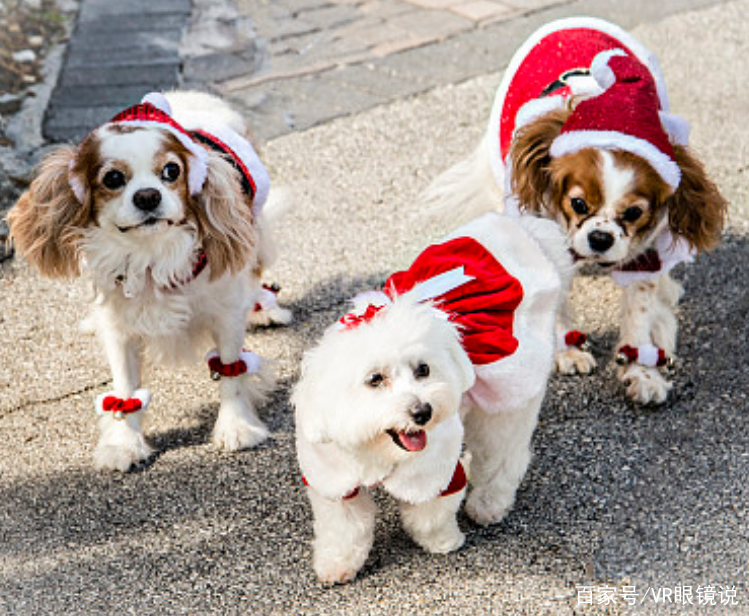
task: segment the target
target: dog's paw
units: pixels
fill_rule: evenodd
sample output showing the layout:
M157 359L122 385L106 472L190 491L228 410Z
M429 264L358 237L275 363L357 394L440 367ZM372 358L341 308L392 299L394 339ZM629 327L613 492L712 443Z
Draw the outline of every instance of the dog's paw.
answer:
M252 448L266 440L270 434L267 429L261 422L253 423L241 418L235 417L221 418L220 415L214 428L212 440L217 449L229 452Z
M627 395L635 402L641 404L661 404L665 402L672 387L671 383L664 378L657 368L650 367L637 364L632 364L620 369L619 377L626 387Z
M289 325L293 320L293 313L288 309L277 306L271 309L262 309L248 312L247 325L257 327L282 326Z
M104 442L100 442L94 452L94 466L99 470L126 472L133 466L149 458L153 452L151 448L146 442L142 435L138 434L127 444L119 443L112 444Z
M316 561L314 564L314 570L320 582L328 585L348 583L354 579L360 569L339 561L325 562Z
M456 524L449 527L438 529L429 534L413 535L413 539L424 549L432 553L445 554L459 549L463 544L465 540L465 536L459 529Z
M591 373L598 364L592 354L575 347L570 347L562 351L555 352L555 361L557 372L564 375L572 375L577 374L586 375Z
M473 521L482 526L486 526L500 522L507 514L511 510L514 503L514 491L510 494L498 494L491 492L474 489L470 494L466 502L466 512Z

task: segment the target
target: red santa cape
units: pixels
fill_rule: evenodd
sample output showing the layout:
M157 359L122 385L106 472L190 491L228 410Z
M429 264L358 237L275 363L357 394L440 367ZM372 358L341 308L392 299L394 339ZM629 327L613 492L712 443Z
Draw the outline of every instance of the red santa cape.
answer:
M565 129L555 148L560 154L579 138L602 147L615 147L618 139L622 149L631 149L649 160L670 185L679 185L678 170L668 159L669 142L686 145L690 128L683 119L670 114L664 79L655 56L630 35L616 25L595 18L577 17L551 22L533 33L515 54L497 91L488 128L488 142L490 163L497 182L503 187L506 197L506 213L519 215L519 205L512 194L507 156L515 131L528 122L556 109L564 108L573 96L583 101ZM639 78L652 83L655 121L654 131L665 131L663 138L653 132L645 139L635 139L624 131L613 130L603 131L596 124L598 118L584 116L587 101L613 99L613 86L625 71L624 64L627 70L639 67ZM664 230L648 259L636 264L627 264L614 279L622 285L667 271L679 263L693 260L686 242ZM613 136L614 142L599 143L594 140ZM644 141L656 142L666 155Z

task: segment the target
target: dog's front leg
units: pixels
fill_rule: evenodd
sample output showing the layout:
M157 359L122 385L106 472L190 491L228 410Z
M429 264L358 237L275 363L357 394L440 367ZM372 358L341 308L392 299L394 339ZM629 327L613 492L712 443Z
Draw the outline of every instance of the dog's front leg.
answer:
M490 414L476 408L470 411L464 421L467 447L471 455L471 488L466 505L466 512L477 524L488 525L501 521L513 506L516 492L525 474L531 458L531 440L543 398L541 393L523 405L511 410L503 410Z
M672 279L667 273L656 279L632 283L623 290L622 301L621 338L618 350L623 348L661 350L666 358L672 357L676 347L677 325L675 310L682 291L680 284ZM618 376L627 387L627 395L636 402L643 404L654 403L659 404L665 401L672 385L661 373L657 366L647 365L637 358L618 369Z
M224 375L219 378L220 396L220 406L213 434L213 443L220 450L235 451L253 447L264 441L269 435L268 430L258 416L255 409L265 398L265 394L271 386L271 378L262 367L258 371L249 365L245 364L246 369L234 375ZM244 336L244 314L215 329L214 335L217 345L218 358L223 366L232 366L241 361ZM254 357L258 362L260 358Z
M355 496L333 500L320 495L313 488L307 487L308 495L312 506L314 519L313 568L320 581L330 584L344 583L352 580L366 561L373 543L376 508L371 496L364 490L360 490Z
M465 494L465 487L457 493L438 497L425 503L411 504L404 501L399 501L400 512L403 526L415 542L427 551L435 553L448 553L458 549L463 545L465 538L458 525L456 516Z
M101 416L99 421L100 437L94 453L95 466L100 469L126 471L133 465L146 459L152 454L152 450L146 442L142 432L143 418L150 396L146 390L140 390L140 372L141 350L137 342L114 326L107 325L99 331L112 373L114 391L99 397L97 401L97 410Z
M579 340L572 334L580 334L571 329L571 309L568 298L562 298L555 326L556 340L555 364L558 373L565 375L588 374L594 370L597 364L595 359L591 353L582 348L583 340Z

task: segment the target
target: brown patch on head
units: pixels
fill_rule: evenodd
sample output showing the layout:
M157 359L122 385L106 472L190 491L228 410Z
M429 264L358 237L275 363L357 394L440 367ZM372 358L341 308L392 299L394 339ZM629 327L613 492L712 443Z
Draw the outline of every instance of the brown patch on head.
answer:
M633 237L645 235L650 232L657 223L667 200L672 192L671 188L652 167L649 163L642 158L629 152L619 151L612 151L611 155L617 168L630 170L632 174L632 183L629 191L616 204L617 222Z
M605 199L604 188L601 182L601 162L599 153L593 149L585 149L556 158L550 162L549 169L551 193L549 200L550 207L564 216L570 226L578 226L583 221L597 212L599 208L603 206Z
M155 175L160 178L166 188L177 193L182 203L188 204L190 200L189 189L189 169L190 153L175 135L169 132L163 131L163 144L154 157L152 170Z

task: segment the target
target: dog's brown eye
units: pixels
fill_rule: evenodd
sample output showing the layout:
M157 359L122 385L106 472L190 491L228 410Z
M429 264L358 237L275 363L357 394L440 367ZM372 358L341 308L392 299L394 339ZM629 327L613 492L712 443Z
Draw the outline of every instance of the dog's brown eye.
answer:
M377 388L381 386L385 381L385 377L380 373L373 373L366 378L365 384L369 387L373 388Z
M626 208L622 216L622 220L626 222L634 222L640 218L643 212L641 208L636 206Z
M418 364L414 370L414 374L415 378L420 379L427 378L430 374L430 368L428 364L422 362L422 363Z
M175 163L167 163L163 169L161 175L163 180L169 182L173 182L177 180L180 175L180 167Z
M115 170L110 170L103 176L102 182L107 189L112 190L116 190L120 188L125 185L125 177L123 173L119 171Z
M579 197L571 198L571 205L573 209L576 213L580 215L584 215L589 212L589 208L585 200Z

